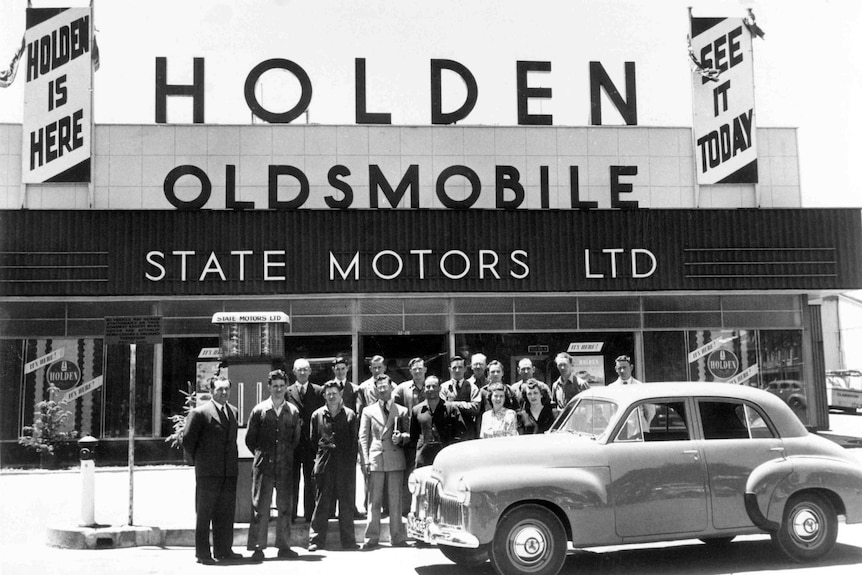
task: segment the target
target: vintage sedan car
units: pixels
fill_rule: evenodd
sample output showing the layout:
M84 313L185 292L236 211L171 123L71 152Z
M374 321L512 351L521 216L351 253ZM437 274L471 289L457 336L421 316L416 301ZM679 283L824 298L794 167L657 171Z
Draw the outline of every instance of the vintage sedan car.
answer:
M836 540L839 514L849 523L862 522L862 466L835 443L808 432L792 411L778 396L750 387L718 383L680 382L591 388L575 397L565 408L548 434L477 440L452 445L440 452L432 466L417 469L408 479L413 498L407 529L413 537L438 546L447 558L461 565L475 565L489 559L498 573L556 574L564 563L569 543L575 548L697 538L709 544L727 544L737 535L767 533L788 557L799 562L818 559L830 551Z

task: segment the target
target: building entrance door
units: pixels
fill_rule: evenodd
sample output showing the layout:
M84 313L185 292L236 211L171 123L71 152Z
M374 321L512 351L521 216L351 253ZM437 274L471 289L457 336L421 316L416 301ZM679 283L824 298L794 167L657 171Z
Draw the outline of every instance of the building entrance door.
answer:
M370 377L368 366L372 357L378 354L386 359L387 373L396 384L411 379L408 363L411 359L417 357L424 359L428 375L436 375L443 380L448 379L448 356L447 333L433 334L399 335L381 334L360 334L358 356L360 364L355 375L355 381L360 382Z

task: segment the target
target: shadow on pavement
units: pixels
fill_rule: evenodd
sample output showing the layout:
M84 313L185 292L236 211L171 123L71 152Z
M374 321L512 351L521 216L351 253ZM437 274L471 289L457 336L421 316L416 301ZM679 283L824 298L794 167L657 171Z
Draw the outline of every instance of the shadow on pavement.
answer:
M568 555L561 574L596 575L675 575L688 575L692 573L715 575L740 572L775 571L785 571L791 573L799 569L862 564L862 548L838 543L830 554L818 562L802 564L790 562L774 547L769 539L763 540L734 542L722 547L709 547L700 543L659 548L631 548L609 551L576 550ZM440 555L440 563L417 568L418 575L447 575L457 573L476 575L490 575L495 572L489 563L473 568L455 566Z

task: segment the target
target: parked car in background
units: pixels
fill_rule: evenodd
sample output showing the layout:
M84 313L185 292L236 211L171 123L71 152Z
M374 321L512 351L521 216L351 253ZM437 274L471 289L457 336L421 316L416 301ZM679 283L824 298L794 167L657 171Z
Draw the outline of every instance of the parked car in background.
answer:
M698 538L709 544L726 544L740 534L768 533L785 556L800 562L822 558L836 542L839 514L848 524L862 522L862 467L837 444L808 432L795 414L777 395L751 387L717 383L681 382L591 388L575 397L564 409L548 434L463 442L443 449L431 466L418 469L408 479L413 498L408 524L411 536L436 545L453 563L475 565L490 560L498 574L556 574L564 563L569 542L576 548Z
M806 399L805 390L801 383L797 380L777 380L766 383L766 390L784 400L794 411L798 412L805 409L807 404Z
M855 413L860 408L862 408L862 371L856 370L831 370L826 372L827 396L827 403L830 408L840 409L849 413Z

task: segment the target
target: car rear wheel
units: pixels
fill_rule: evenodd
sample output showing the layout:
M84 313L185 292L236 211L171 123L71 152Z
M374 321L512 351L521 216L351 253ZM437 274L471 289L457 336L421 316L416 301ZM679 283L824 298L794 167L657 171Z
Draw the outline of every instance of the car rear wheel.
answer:
M834 507L828 499L816 493L804 493L792 496L784 510L783 520L778 532L772 535L772 539L789 558L797 562L806 562L818 559L828 553L833 547L837 537L837 517Z
M499 523L489 553L490 560L496 571L501 575L516 575L526 573L537 575L554 575L560 571L565 560L567 548L567 541L564 528L558 517L541 505L527 504L518 507L508 512Z
M460 566L473 567L484 564L489 559L488 555L490 544L485 544L481 545L477 548L463 548L440 544L439 548L446 558Z

